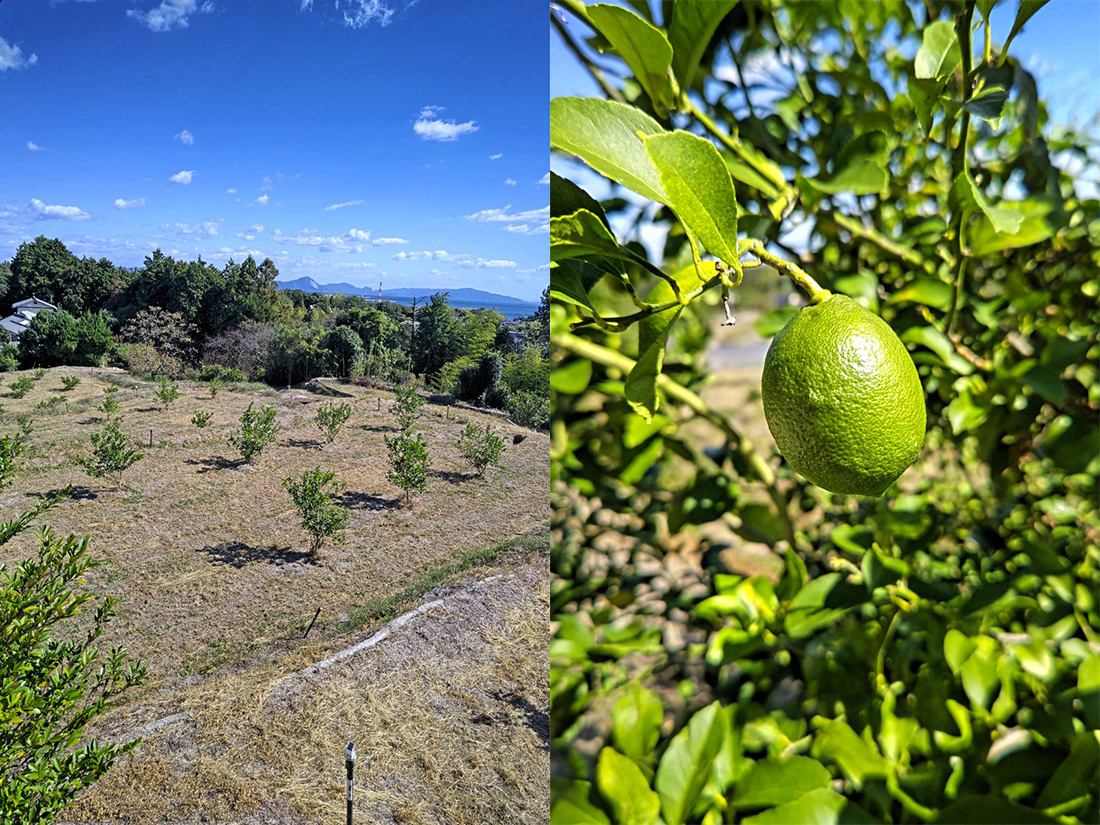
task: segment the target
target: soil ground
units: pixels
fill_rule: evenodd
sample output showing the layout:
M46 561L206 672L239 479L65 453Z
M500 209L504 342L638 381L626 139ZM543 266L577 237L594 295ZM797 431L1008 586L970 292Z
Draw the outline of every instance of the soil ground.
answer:
M390 392L330 382L281 392L255 384L226 389L213 398L205 384L181 383L182 398L164 409L152 385L116 370L50 369L24 399L2 397L4 430L14 430L16 415L31 413L35 425L13 486L0 499L6 514L18 513L38 496L73 485L73 495L39 519L62 534L93 535L92 555L103 562L86 584L119 598L119 613L102 639L104 647L121 644L149 667L149 679L104 720L98 735L126 736L181 712L186 718L148 732L147 742L67 814L73 822L322 822L343 810L343 745L358 737L367 822L537 822L546 794L547 752L537 728L548 701L545 670L548 437L492 416L426 405L421 418L433 464L427 491L407 507L389 480L384 435L395 429ZM317 466L335 471L351 514L345 544L328 544L315 560L281 480ZM376 648L271 703L268 692L285 677L365 637L398 613L430 600L432 587L461 579L470 590L469 613L428 612ZM97 408L109 386L117 386L124 432L147 453L125 476L122 492L104 479L91 479L77 463L106 417ZM281 437L254 465L242 464L226 440L249 403L276 406ZM508 442L500 467L477 479L462 462L454 445L466 421L489 425ZM325 442L312 420L319 401L347 401L354 415L332 445ZM1 564L31 553L36 538L29 532L2 548ZM190 423L197 410L214 414L205 430ZM61 376L80 376L77 388L62 392ZM503 569L505 576L482 587L475 581ZM319 606L322 611L306 641L301 636Z

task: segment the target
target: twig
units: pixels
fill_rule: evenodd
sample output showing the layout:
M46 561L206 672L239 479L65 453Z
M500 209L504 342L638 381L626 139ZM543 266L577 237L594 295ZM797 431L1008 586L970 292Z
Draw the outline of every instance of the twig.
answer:
M966 210L960 207L952 218L955 230L952 244L956 263L956 274L951 303L946 324L948 335L953 331L966 274L966 259L963 236L965 224ZM962 69L960 97L964 107L970 96L971 50L971 22L975 4L973 0L967 0L964 10L956 22L956 32L962 52ZM952 158L952 186L960 174L967 174L966 157L970 118L970 112L965 108L961 108L960 133Z
M838 212L832 212L828 215L837 225L845 229L854 235L875 244L885 251L905 261L921 267L928 267L923 256L917 251L897 243L893 241L872 227L868 227L855 219Z
M832 293L822 287L807 273L799 267L767 251L763 243L758 240L751 239L743 243L744 250L754 255L794 281L808 296L811 303L818 304L830 297ZM739 252L743 245L739 244Z

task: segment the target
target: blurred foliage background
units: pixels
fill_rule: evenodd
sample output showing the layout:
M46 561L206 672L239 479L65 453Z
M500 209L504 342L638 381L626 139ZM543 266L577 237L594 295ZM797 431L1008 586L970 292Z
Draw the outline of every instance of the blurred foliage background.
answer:
M739 325L724 329L716 280L677 315L651 385L660 406L651 417L628 400L629 374L653 342L645 323L603 323L637 312L631 291L653 303L672 294L655 272L691 271L689 238L673 210L615 186L599 204L562 177L552 182L552 250L564 248L566 222L581 204L603 215L621 249L555 255L551 278L554 503L552 701L554 823L1100 822L1100 521L1097 491L1100 456L1097 274L1100 269L1096 130L1053 125L1032 73L1012 54L1011 41L1034 13L1072 15L1071 4L968 2L629 2L617 8L564 0L550 9L553 29L609 98L713 143L737 191L737 231L883 316L909 348L926 391L929 426L922 457L881 500L831 495L790 472L771 446L757 396L760 358L744 333L772 336L795 311L788 282L766 267L747 269L731 296ZM592 156L573 103L552 103L552 146L608 174ZM987 21L1001 15L1013 23L1006 41L991 39Z

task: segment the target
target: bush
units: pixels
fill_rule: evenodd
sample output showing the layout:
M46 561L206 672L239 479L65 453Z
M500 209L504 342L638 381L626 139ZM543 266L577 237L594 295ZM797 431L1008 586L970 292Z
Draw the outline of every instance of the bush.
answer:
M93 448L91 455L78 460L79 464L84 467L87 473L96 478L111 477L120 491L123 487L123 473L145 455L137 449L130 446L121 430L120 423L117 419L108 419L102 432L91 436Z
M185 371L184 362L172 355L160 352L150 345L141 343L130 343L121 347L119 351L122 361L128 371L135 375L145 377L154 377L163 376L171 378L181 378Z
M415 437L406 430L395 436L385 435L385 441L389 454L391 469L389 476L391 482L405 491L405 504L411 504L411 494L422 492L426 487L428 470L432 464L422 434L417 433Z
M111 413L116 412L119 408L119 402L117 398L118 387L108 387L105 391L105 399L99 407L100 410L106 413Z
M217 382L222 384L247 381L248 377L243 370L232 367L227 367L216 364L203 364L196 374L197 380L205 382Z
M204 429L209 423L212 417L212 413L199 411L195 413L191 420L194 425L200 429Z
M65 402L65 398L62 396L53 396L48 399L44 399L38 403L37 408L42 409L51 409L56 406Z
M0 372L9 372L18 370L19 364L18 348L10 344L0 345Z
M39 381L45 377L47 373L47 370L43 368L38 368L34 370L32 377L35 382Z
M477 475L482 476L486 468L493 466L499 466L502 453L504 449L504 441L491 432L490 425L486 424L483 430L473 423L468 423L460 436L458 442L458 449L461 456L474 468Z
M211 398L215 398L223 387L223 382L219 379L214 379L209 382L209 389Z
M64 391L70 391L76 388L81 382L80 376L62 376L61 381Z
M483 398L483 402L486 407L497 409L506 409L509 397L508 390L501 382L487 390Z
M35 428L32 415L28 413L17 415L16 420L20 430L20 432L24 437L28 437L33 433Z
M457 384L457 397L461 400L476 404L484 404L486 394L498 385L503 373L503 366L501 357L498 353L490 352L483 356L477 366L464 369L459 373Z
M49 823L84 790L105 776L119 758L136 748L140 738L113 744L83 737L85 727L115 704L120 693L146 680L145 668L128 657L123 648L114 648L105 657L95 646L116 610L114 599L107 597L91 611L91 623L80 623L78 618L95 597L83 582L97 564L87 557L90 538L60 537L45 527L38 534L36 554L9 569L0 566L0 676L4 699L0 710L0 823ZM28 526L32 519L60 499L45 500L0 530L0 544L5 543Z
M550 420L550 398L527 392L521 391L510 394L506 407L508 413L512 421L518 425L535 429L546 427Z
M476 367L477 363L474 359L464 356L447 363L433 376L431 384L435 392L445 395L457 395L459 376L466 369Z
M239 451L243 459L249 463L254 463L262 454L266 447L276 440L280 428L275 421L276 411L274 407L265 407L261 410L255 410L251 402L240 418L240 428L229 437L228 443Z
M166 377L162 377L158 382L159 387L155 394L162 403L166 409L178 399L180 395L178 384L177 384Z
M324 432L328 443L332 443L343 425L351 416L351 406L347 404L326 403L320 406L316 414L315 422L318 428Z
M23 398L34 387L35 383L31 377L27 376L21 376L20 378L8 384L11 391L11 397L18 399Z
M0 489L10 484L16 461L26 448L20 434L9 434L0 438Z
M415 386L407 385L398 385L394 390L396 398L394 406L395 417L399 426L403 430L408 430L414 425L420 414L420 409L424 403Z
M302 473L299 480L288 477L282 480L302 518L301 526L311 537L310 554L316 556L326 538L332 537L339 542L341 531L347 526L348 514L345 508L333 503L333 496L344 488L334 481L334 473L316 468Z

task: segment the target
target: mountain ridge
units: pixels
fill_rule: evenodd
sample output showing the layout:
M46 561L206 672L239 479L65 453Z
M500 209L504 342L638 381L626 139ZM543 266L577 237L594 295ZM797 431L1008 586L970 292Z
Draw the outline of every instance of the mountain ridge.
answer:
M467 302L488 302L492 304L532 306L538 303L515 297L467 287L453 288L411 288L383 289L382 296L383 300L398 299L426 298L438 293L447 292L452 299ZM324 294L358 295L367 298L377 297L377 288L367 286L357 287L346 282L322 284L306 276L297 279L276 282L280 289L293 289Z

